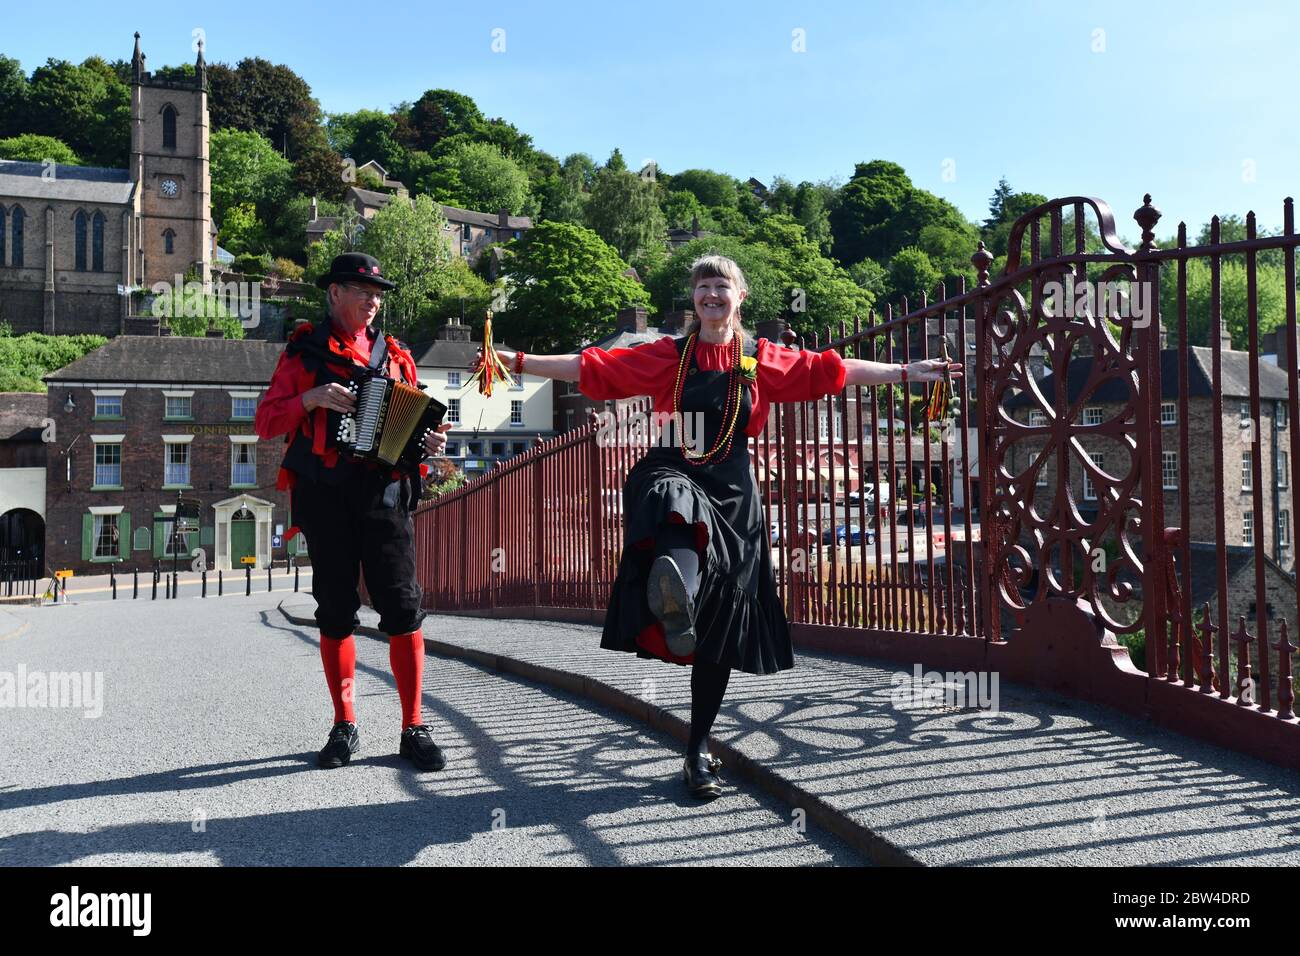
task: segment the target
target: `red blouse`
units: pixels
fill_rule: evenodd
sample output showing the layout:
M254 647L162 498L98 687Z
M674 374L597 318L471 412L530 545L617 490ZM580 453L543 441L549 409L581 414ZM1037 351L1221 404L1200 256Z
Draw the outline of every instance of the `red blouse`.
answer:
M643 395L653 396L655 411L672 412L675 377L679 358L674 337L666 336L657 341L632 348L601 349L593 346L581 352L578 388L587 397L597 400L619 399ZM787 349L761 337L757 343L757 380L749 385L752 410L745 434L752 437L762 433L772 403L810 401L843 389L847 370L840 355L834 349L821 352ZM713 344L697 339L695 349L696 365L704 371L722 371L728 367L731 345Z

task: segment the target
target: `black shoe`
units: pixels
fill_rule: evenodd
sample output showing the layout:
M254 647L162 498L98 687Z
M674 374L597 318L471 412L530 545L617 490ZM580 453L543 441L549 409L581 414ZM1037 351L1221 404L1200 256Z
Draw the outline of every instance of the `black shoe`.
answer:
M697 639L694 627L694 607L682 574L676 562L669 555L659 555L651 566L647 588L647 601L652 612L663 624L666 642L669 652L682 658L691 655L696 647Z
M318 754L318 766L325 768L337 768L347 764L353 754L360 749L359 735L355 723L345 721L334 724L326 745Z
M688 756L685 761L683 775L689 791L693 796L710 799L719 796L722 792L722 785L717 773L722 765L720 760L707 752Z
M445 759L440 749L433 740L431 733L427 726L421 724L408 727L402 731L399 750L400 755L411 760L417 768L423 771L432 771L441 770L445 765Z

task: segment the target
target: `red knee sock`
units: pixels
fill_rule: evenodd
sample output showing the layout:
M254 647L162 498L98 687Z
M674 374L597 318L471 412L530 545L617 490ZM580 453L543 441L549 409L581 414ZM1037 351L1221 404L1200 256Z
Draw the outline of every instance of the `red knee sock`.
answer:
M422 676L424 653L422 629L413 632L390 636L390 663L398 689L403 715L403 729L423 723L421 713Z
M328 686L333 703L335 723L344 721L355 722L354 700L355 676L355 644L352 635L342 639L329 638L321 635L320 651Z

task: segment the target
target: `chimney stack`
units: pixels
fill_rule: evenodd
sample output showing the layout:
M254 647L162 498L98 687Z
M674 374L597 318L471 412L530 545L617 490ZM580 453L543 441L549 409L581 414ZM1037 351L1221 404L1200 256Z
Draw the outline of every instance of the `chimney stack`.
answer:
M643 333L648 330L647 318L649 313L646 308L639 306L628 306L618 312L615 325L616 331L638 332Z
M673 310L664 313L660 325L661 330L679 336L684 333L685 329L694 319L694 314L692 310L686 309L684 310Z
M451 316L438 332L438 339L447 341L470 342L470 328L461 322L458 316Z
M778 345L783 344L782 333L787 327L787 323L781 319L771 319L758 322L756 326L756 337L765 338Z

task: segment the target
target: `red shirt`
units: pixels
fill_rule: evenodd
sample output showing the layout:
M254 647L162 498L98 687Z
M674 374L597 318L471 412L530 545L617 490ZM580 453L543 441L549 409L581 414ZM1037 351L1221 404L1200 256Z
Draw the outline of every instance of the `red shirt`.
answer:
M578 387L584 395L595 400L617 399L646 395L653 397L655 411L669 413L673 411L673 393L679 356L674 338L666 336L657 341L632 348L601 349L593 346L582 351ZM842 390L847 370L840 355L834 350L819 352L783 348L761 337L756 345L757 378L749 387L752 410L744 433L751 437L761 434L767 419L771 403L810 401ZM696 338L695 362L702 371L727 370L732 346L708 343Z
M322 457L327 468L337 465L338 451L324 447L327 409L319 407L310 416L302 402L302 394L315 386L314 376L304 365L301 358L286 351L280 357L268 389L263 395L257 409L254 426L259 438L267 439L301 430L313 440L313 449ZM368 325L353 336L347 336L335 328L329 339L330 349L341 357L362 365L368 364L371 348L379 333L377 328ZM398 380L416 381L416 370L413 358L396 340L388 336L388 375ZM288 490L295 485L297 474L281 466L277 480L277 489Z

